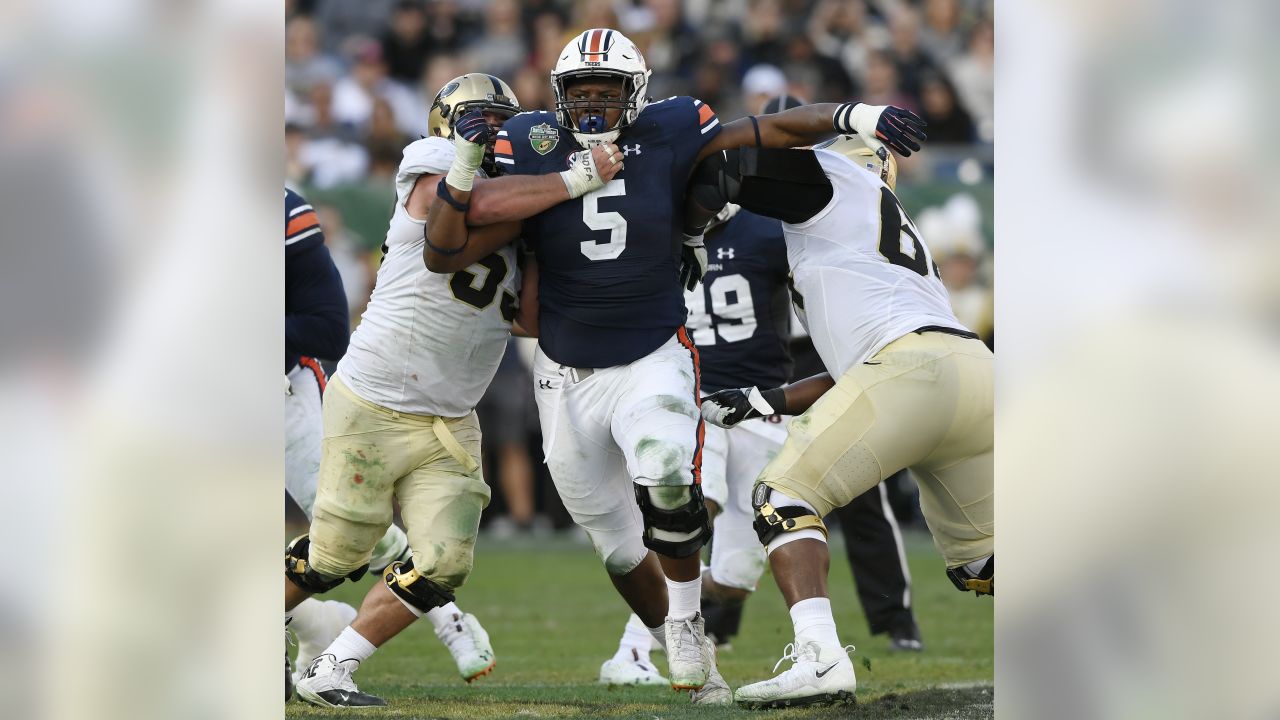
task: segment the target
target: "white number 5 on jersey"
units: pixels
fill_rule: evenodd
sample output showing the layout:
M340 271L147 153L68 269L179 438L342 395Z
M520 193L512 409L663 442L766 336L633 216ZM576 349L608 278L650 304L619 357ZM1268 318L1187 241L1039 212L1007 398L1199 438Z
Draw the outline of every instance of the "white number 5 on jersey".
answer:
M627 223L621 214L615 211L599 212L597 204L599 197L621 196L625 194L625 181L621 179L612 179L601 189L586 194L582 197L583 221L591 230L609 230L611 239L606 243L599 243L593 240L583 241L580 245L582 254L594 261L615 259L624 251L627 237Z

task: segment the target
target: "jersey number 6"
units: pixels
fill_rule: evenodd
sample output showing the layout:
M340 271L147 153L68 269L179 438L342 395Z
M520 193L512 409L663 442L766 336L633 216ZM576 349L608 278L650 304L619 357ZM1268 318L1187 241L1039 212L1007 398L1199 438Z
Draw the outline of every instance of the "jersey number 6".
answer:
M881 227L878 251L891 263L908 269L919 275L927 277L932 269L935 276L939 274L927 249L919 238L918 231L894 194L886 187L881 187ZM904 251L905 241L909 238L911 242L910 251Z
M601 189L586 194L582 197L583 221L591 230L609 230L611 239L606 243L598 243L593 240L584 241L580 243L582 254L594 261L615 259L624 251L627 237L627 222L620 213L613 211L599 212L597 205L598 199L604 197L621 196L625 194L625 181L621 179L612 179Z

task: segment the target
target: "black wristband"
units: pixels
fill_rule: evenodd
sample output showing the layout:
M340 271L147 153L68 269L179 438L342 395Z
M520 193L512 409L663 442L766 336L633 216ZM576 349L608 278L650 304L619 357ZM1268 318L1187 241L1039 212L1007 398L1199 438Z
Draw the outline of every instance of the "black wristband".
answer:
M764 399L774 410L774 414L789 414L786 407L786 399L784 389L780 387L761 391L761 395Z
M448 256L456 255L464 251L469 243L469 234L462 245L455 249L449 249L441 248L433 244L427 235L425 227L424 228L424 241L427 247L432 251L438 254Z
M464 204L454 199L446 186L447 182L443 179L437 184L437 195L454 209L462 213L466 213L469 208L469 202Z
M749 118L752 124L755 137L755 147L762 147L761 137L757 119L755 115L750 115Z

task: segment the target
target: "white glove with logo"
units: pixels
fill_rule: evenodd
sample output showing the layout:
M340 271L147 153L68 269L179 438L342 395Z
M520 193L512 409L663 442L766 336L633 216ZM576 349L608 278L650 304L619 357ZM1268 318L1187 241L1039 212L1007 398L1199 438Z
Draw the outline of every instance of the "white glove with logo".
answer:
M587 149L576 152L569 156L569 169L560 173L571 198L576 198L603 187L605 183L596 166L591 150Z

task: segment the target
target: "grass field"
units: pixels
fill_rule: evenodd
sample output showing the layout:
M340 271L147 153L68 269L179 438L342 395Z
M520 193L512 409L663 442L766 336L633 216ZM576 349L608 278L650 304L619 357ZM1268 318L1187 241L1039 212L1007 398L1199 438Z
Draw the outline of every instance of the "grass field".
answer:
M287 718L380 717L409 718L622 718L645 719L762 717L763 713L732 707L690 707L687 696L662 688L606 688L595 683L599 665L613 653L629 612L614 590L588 546L559 538L533 541L480 541L474 574L459 594L459 606L477 615L490 634L499 661L494 672L468 686L459 679L447 651L438 643L428 623L420 622L379 650L354 676L361 689L387 698L389 708L359 711L320 709L294 701L287 704ZM906 538L914 584L914 602L926 649L920 654L890 654L885 636L870 637L854 592L850 572L839 545L833 545L831 593L842 641L858 646L853 657L858 676L858 704L853 707L769 711L770 718L990 718L993 714L993 603L956 592L944 575L942 563L926 534L909 531ZM773 581L767 575L746 608L742 632L719 658L720 670L732 687L766 678L791 636L789 616ZM367 578L358 584L348 584L329 595L357 605L373 579ZM665 657L657 651L653 662L665 672Z

